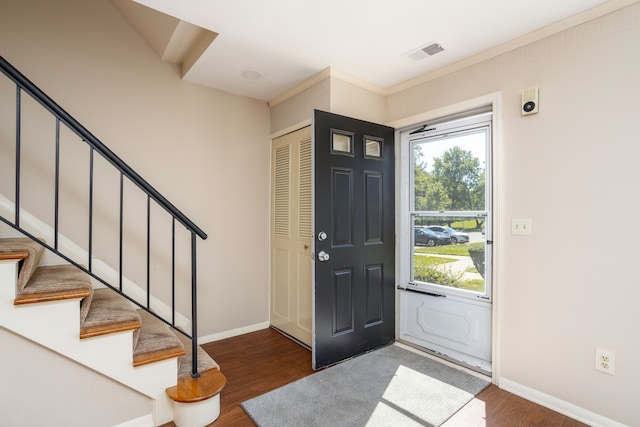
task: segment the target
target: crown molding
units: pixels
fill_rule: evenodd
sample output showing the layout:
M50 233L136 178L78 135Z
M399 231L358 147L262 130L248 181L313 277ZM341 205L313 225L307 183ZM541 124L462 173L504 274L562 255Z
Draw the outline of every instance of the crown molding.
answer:
M406 90L495 57L524 46L554 35L561 32L639 2L640 0L611 0L580 13L549 25L542 28L459 61L442 67L417 77L387 88L380 87L329 67L315 74L267 103L273 107L291 98L318 83L328 78L335 78L357 86L382 96L388 96Z
M440 68L386 89L386 96L406 90L443 76L463 69L532 43L554 35L561 32L618 10L638 2L639 0L611 0L575 15L554 23L532 32L459 61Z
M268 102L269 107L273 107L291 98L307 89L324 80L330 77L332 68L328 67L323 70L318 72L292 88L286 91L282 94L272 100Z

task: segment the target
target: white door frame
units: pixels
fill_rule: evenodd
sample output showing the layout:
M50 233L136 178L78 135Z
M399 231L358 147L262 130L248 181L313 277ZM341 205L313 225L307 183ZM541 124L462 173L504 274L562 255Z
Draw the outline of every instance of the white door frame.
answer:
M493 204L492 209L494 229L489 231L488 235L493 237L493 251L492 268L493 272L492 337L492 382L499 385L500 371L500 350L501 336L500 332L501 318L501 299L504 255L502 249L500 230L499 226L503 209L502 173L501 114L501 92L495 92L490 94L452 105L391 122L386 125L396 128L396 141L400 141L400 133L408 128L433 119L444 117L485 106L492 105L493 116L491 158L493 175L492 184ZM409 242L411 237L409 233L410 229L404 222L408 220L399 212L402 207L400 200L408 200L410 190L409 186L402 186L400 164L408 159L402 159L401 155L407 157L409 153L400 151L400 144L396 144L396 228L397 232L396 247L396 277L398 285L408 275L409 263L402 264L411 256ZM399 337L400 311L396 308L396 337ZM401 300L397 294L396 302Z

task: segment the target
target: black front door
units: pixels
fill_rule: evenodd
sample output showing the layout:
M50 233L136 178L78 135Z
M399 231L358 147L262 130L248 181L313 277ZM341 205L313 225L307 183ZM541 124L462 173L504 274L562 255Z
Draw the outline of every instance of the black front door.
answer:
M315 110L314 117L314 220L315 244L313 367L318 369L393 342L395 335L395 257L394 128Z

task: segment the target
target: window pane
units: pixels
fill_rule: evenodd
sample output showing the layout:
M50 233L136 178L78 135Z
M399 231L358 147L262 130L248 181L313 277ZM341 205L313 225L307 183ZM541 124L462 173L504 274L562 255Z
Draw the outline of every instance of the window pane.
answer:
M485 198L485 167L487 132L487 127L457 132L435 138L427 138L413 143L414 175L414 211L486 211Z
M332 152L347 153L352 153L352 135L348 135L339 133L332 133Z
M418 215L413 215L413 261L412 282L443 286L481 294L486 293L485 278L486 240L484 234L486 215L482 215L471 217L453 217Z
M382 144L382 141L373 139L365 138L365 157L371 157L380 158L382 150L381 148Z

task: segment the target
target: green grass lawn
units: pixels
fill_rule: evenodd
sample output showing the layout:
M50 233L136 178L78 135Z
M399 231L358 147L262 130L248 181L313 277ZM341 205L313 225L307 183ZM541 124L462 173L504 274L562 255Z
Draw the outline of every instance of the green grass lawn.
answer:
M483 279L479 279L463 280L463 274L453 272L449 269L435 267L457 260L454 258L449 258L441 256L430 256L427 254L442 255L469 256L469 247L476 246L483 246L483 242L469 244L448 245L431 247L423 247L415 248L414 263L414 276L415 280L438 284L446 286L478 292L484 292L485 288L485 283ZM477 272L476 268L468 268L467 272Z
M484 245L484 242L477 242L479 243L467 244L456 244L439 246L429 247L417 247L414 249L415 253L431 254L446 255L465 256L469 256L469 247L480 247Z
M464 281L460 287L462 289L483 293L485 292L485 283L483 279L474 279L470 280Z
M414 263L416 264L432 266L449 263L457 260L453 258L440 257L436 257L425 255L416 255L414 259Z
M472 231L480 231L482 227L478 228L477 229L477 224L475 220L473 219L469 219L469 220L453 222L450 226L455 229L457 230L469 232Z

